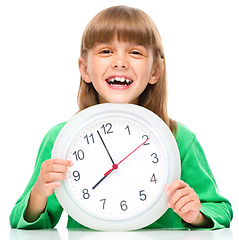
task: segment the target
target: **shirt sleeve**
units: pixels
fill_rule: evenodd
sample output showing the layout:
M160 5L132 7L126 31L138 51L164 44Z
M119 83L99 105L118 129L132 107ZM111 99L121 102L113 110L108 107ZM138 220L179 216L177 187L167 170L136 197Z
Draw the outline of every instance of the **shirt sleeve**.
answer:
M14 207L9 218L11 227L14 228L35 229L39 229L54 228L58 222L62 213L62 208L57 199L54 193L50 196L49 196L47 200L47 204L45 210L35 222L28 222L24 219L25 213L28 203L32 187L36 182L39 175L42 163L46 160L51 158L51 154L54 143L57 136L64 125L63 123L56 126L49 131L43 140L40 146L35 164L34 171L30 180L21 197L19 198Z
M191 143L180 152L181 158L182 169L181 174L181 179L190 185L198 195L201 202L201 207L200 211L207 217L213 221L214 225L212 229L218 229L228 227L230 227L230 223L232 219L233 214L230 202L224 197L220 194L214 178L202 148L197 139L195 135L191 133L192 134L187 135L187 139L184 140ZM192 226L184 222L183 223L185 227L192 228Z

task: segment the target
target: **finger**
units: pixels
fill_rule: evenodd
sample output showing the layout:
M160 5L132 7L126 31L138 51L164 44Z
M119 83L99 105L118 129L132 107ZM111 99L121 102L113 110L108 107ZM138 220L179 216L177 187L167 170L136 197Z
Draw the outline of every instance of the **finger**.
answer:
M66 175L62 173L49 172L49 173L45 175L44 183L52 183L53 181L64 180L66 179Z
M178 204L177 207L181 206L186 203L187 199L188 201L188 195L194 190L188 187L184 187L184 188L177 190L176 191L173 195L168 202L168 207L172 207L174 209L176 208L175 205Z
M48 196L52 195L54 189L60 186L62 184L59 182L53 182L51 183L47 183L42 186L43 190L45 191Z
M185 213L191 211L200 211L201 205L200 201L198 197L198 196L195 198L196 197L188 198L193 200L190 200L183 205L178 211L182 212L180 213Z
M184 206L180 209L180 213L184 214L185 213L190 212L188 211L199 212L200 210L201 205L200 202L192 201L193 202L189 202Z
M58 164L51 164L53 165L48 165L50 166L46 167L45 172L46 174L50 172L61 173L66 173L68 170L67 166Z
M182 207L183 207L188 204L188 203L193 201L195 200L193 194L189 192L184 194L187 194L185 195L184 195L178 198L178 202L177 200L176 202L173 206L173 209L177 211L181 211Z
M166 196L167 194L168 196L178 189L184 188L188 186L188 184L181 180L177 179L178 180L173 181L168 188L166 192Z
M43 164L46 166L44 167L47 167L54 164L63 165L67 167L72 167L74 164L75 163L71 161L66 159L48 159L50 160L46 160Z
M51 159L44 161L41 166L41 172L42 174L46 174L48 171L49 173L49 171L48 167L54 165L60 165L64 166L69 167L73 166L74 164L73 162L65 159Z

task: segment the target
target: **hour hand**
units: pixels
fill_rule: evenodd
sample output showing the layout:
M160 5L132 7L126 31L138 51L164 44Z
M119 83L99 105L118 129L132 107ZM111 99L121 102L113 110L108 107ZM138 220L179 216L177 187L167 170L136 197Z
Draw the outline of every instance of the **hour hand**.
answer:
M99 131L97 129L97 132L106 150L109 156L112 163L114 164L114 162L105 144L103 139L102 138L102 137Z
M105 178L114 170L110 171L106 174L105 173L104 177L103 177L92 187L93 191Z

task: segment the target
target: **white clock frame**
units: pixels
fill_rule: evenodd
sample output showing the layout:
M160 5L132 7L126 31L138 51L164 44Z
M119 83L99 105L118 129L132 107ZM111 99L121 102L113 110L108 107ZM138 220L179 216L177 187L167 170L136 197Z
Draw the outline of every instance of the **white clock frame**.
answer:
M111 221L97 218L87 213L86 209L81 209L69 193L66 186L65 181L61 181L61 186L55 189L55 193L58 200L65 210L73 219L90 228L98 230L111 231L134 230L147 226L157 220L167 209L167 203L169 198L165 193L166 187L171 184L174 180L179 179L181 170L180 157L176 141L168 126L155 114L147 109L137 105L127 104L122 104L108 103L106 104L101 104L93 106L82 111L70 119L62 129L55 142L52 152L51 158L65 158L70 144L78 132L92 122L102 118L118 116L129 118L139 122L147 128L163 143L166 150L167 156L168 169L164 192L158 194L158 201L149 209L142 214L133 218L120 221Z

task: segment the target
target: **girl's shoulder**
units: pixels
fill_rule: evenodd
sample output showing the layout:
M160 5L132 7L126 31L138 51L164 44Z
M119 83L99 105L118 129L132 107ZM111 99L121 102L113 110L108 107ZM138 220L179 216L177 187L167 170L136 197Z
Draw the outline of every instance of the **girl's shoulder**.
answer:
M179 122L177 122L176 140L179 150L181 158L183 158L184 157L186 153L189 149L194 141L195 141L196 137L196 136L188 127L183 124Z
M61 130L65 125L67 122L63 122L61 123L60 123L51 128L48 132L48 134L54 135L57 134L58 135Z
M51 128L47 133L44 139L45 140L50 140L54 142L56 139L58 135L67 122L63 122L61 123L60 123Z
M177 126L176 139L178 141L187 140L189 138L194 138L195 136L195 135L188 127L183 124L179 122L177 122Z

